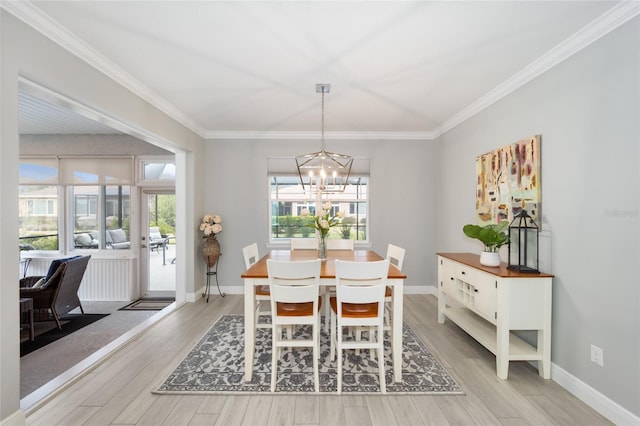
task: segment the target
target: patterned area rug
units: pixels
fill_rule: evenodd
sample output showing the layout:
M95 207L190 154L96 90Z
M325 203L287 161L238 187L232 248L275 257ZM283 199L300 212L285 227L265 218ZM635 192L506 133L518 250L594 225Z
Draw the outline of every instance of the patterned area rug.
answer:
M197 393L201 394L246 393L270 392L271 358L271 329L258 329L253 378L251 382L244 382L244 315L223 315L219 319L164 382L154 393L167 394ZM411 393L422 394L463 394L462 390L405 322L403 326L403 350L402 383L393 383L390 344L387 337L385 341L385 364L387 392L397 394ZM284 350L279 362L276 392L285 393L314 393L311 349L300 348L295 350ZM379 393L378 372L378 363L370 358L368 351L363 351L357 356L354 351L346 351L343 374L343 393ZM337 361L330 361L329 334L321 332L321 356L319 368L320 392L337 392ZM295 334L310 334L310 329L301 327Z

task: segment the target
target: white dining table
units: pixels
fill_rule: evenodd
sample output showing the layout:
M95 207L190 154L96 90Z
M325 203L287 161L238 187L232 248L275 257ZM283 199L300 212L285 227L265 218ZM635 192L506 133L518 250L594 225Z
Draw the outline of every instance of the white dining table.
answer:
M244 280L244 290L245 352L245 381L252 381L255 347L255 333L254 324L256 308L255 287L261 285L268 285L268 278L266 262L270 259L285 261L299 261L317 259L317 250L272 250L241 275ZM393 374L395 382L402 382L402 342L403 310L403 286L406 276L394 266L390 264L387 285L392 288L392 326L391 330ZM383 258L372 250L327 250L327 259L322 261L320 286L335 286L335 259L349 261L363 262L383 260Z

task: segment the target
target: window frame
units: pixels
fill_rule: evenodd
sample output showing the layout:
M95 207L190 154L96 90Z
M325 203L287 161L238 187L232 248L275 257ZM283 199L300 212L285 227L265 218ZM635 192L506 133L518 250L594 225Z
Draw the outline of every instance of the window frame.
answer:
M107 187L128 188L125 192L127 197L123 205L125 206L122 220L128 220L128 227L124 227L130 244L129 248L117 250L118 255L131 253L136 236L135 224L137 219L135 214L136 192L135 177L133 173L134 157L130 156L85 157L65 156L26 156L19 159L21 164L32 164L39 165L48 163L57 165L57 175L41 182L28 175L20 175L19 180L19 186L23 187L46 186L55 187L57 192L55 209L56 214L46 216L57 216L57 249L50 250L38 249L39 253L70 253L78 251L109 253L116 251L108 248L106 244L106 230L111 229L106 222L107 206L109 199ZM97 195L88 197L88 203L92 204L91 211L95 210L95 229L98 233L99 244L98 248L80 247L75 247L76 222L74 189L84 186L97 188ZM74 160L79 160L80 167L97 160L101 162L98 172L98 181L86 183L79 182L75 179L70 179L71 171L75 169ZM115 179L106 175L110 169L108 164L110 160L117 162L114 168L117 174ZM167 161L168 157L164 156L162 161ZM96 199L94 207L92 199Z
M335 213L336 204L346 206L344 210L339 210L348 215L351 209L351 205L364 202L366 206L364 215L365 239L355 239L353 244L357 247L364 246L369 246L371 241L369 229L371 183L370 174L360 173L350 175L349 180L360 178L366 179L366 193L364 199L353 198L339 199L345 193L317 193L309 195L308 191L303 191L307 199L307 205L314 205L309 214L315 214L314 209L326 202L331 200L333 207L331 211ZM267 213L267 238L268 244L277 247L289 246L291 237L286 237L274 238L273 227L273 213L272 209L274 199L272 199L272 179L277 177L294 178L299 180L299 176L291 173L283 173L269 172L267 178L267 200L268 204ZM291 212L297 211L299 213L304 206L305 202L291 198L283 202L292 202ZM316 237L317 231L312 231L310 237ZM362 219L356 219L357 222ZM337 200L334 195L339 198Z

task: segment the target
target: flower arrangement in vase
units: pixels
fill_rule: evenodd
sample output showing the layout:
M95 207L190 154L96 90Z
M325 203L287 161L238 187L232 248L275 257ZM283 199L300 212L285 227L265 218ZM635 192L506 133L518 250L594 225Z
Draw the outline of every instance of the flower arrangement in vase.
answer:
M221 226L222 218L218 215L210 215L208 214L203 217L200 229L203 233L205 240L203 243L203 259L209 268L215 266L220 255L220 245L216 237L216 235L222 231L222 224Z
M326 259L326 240L331 228L336 226L340 223L340 219L344 216L342 212L338 211L335 216L330 217L330 214L332 206L331 202L325 202L322 207L313 218L312 222L307 226L314 228L318 233L319 238L318 255L320 259ZM301 212L301 216L305 217L309 217L309 210L305 208Z

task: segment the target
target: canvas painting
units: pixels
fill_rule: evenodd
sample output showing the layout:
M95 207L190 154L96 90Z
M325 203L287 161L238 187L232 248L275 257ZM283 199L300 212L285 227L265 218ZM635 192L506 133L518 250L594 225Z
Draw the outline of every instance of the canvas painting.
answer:
M532 137L513 143L477 157L476 162L477 177L476 204L477 221L479 225L493 224L506 220L510 222L523 208L539 224L541 196L540 181L540 134Z

